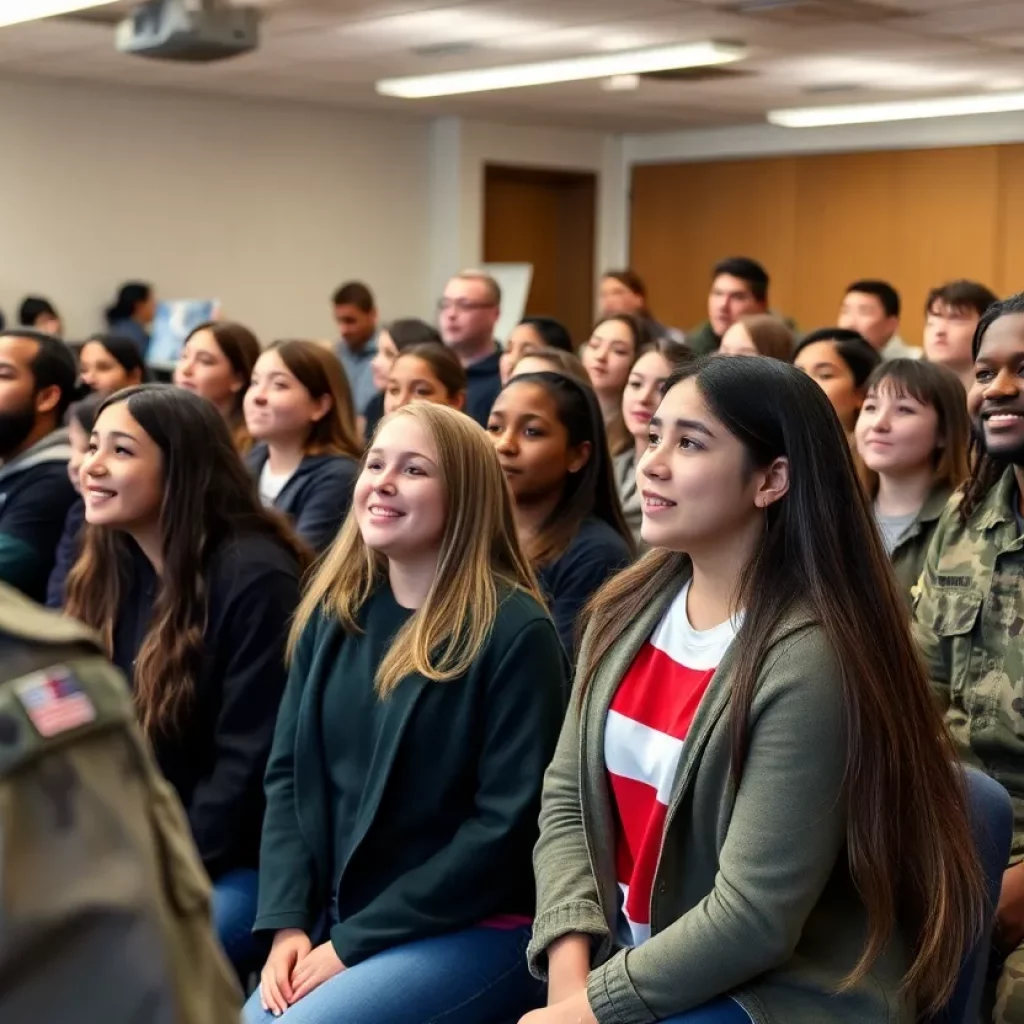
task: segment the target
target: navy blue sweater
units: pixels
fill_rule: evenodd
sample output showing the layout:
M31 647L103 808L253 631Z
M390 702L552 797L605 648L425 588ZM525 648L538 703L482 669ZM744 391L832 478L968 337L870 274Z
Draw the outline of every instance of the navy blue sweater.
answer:
M274 508L289 517L302 539L318 553L327 548L334 539L350 508L353 488L358 471L358 463L350 458L338 455L307 455L274 501ZM257 484L268 457L267 445L259 444L246 456L246 462Z

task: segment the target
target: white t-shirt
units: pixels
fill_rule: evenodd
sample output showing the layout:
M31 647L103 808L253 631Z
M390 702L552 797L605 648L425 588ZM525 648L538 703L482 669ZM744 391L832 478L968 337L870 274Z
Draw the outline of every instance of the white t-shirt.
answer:
M264 464L260 474L258 489L261 502L265 507L272 507L277 498L290 479L294 472L276 474L271 472L269 458Z

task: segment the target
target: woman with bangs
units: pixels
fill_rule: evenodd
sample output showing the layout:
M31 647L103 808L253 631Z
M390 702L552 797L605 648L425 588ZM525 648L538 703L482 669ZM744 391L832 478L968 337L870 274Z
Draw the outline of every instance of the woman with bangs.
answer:
M908 597L921 574L928 548L948 499L969 475L968 446L971 432L964 388L959 378L945 367L919 360L899 359L882 363L868 379L866 397L855 428L857 450L875 518L898 579Z
M290 637L291 669L266 777L267 813L263 834L257 931L273 934L273 948L243 1019L250 1024L282 1015L297 1024L337 1020L352 1024L421 1024L439 1020L459 1024L515 1018L541 1003L542 991L529 977L524 956L535 905L531 866L543 772L550 761L565 705L567 671L556 630L543 607L537 581L517 538L511 500L496 456L484 432L466 416L441 405L417 401L385 417L371 443L355 485L352 511L299 606Z

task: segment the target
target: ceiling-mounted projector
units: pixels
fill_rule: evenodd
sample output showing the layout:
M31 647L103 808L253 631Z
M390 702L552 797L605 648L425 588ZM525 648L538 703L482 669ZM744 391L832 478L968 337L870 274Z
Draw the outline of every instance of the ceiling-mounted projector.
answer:
M158 59L188 62L209 62L221 60L253 51L259 45L259 11L252 7L234 7L221 0L148 0L117 26L116 47L120 52Z

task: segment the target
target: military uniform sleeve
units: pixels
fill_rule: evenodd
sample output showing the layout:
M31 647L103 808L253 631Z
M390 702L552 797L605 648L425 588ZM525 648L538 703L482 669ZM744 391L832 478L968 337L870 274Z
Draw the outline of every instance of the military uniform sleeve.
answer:
M950 658L949 641L939 636L934 627L937 612L936 601L936 581L950 522L950 516L958 515L958 505L954 502L947 507L940 520L927 552L922 573L912 592L914 614L913 631L921 653L932 688L940 707L944 711L950 706Z

